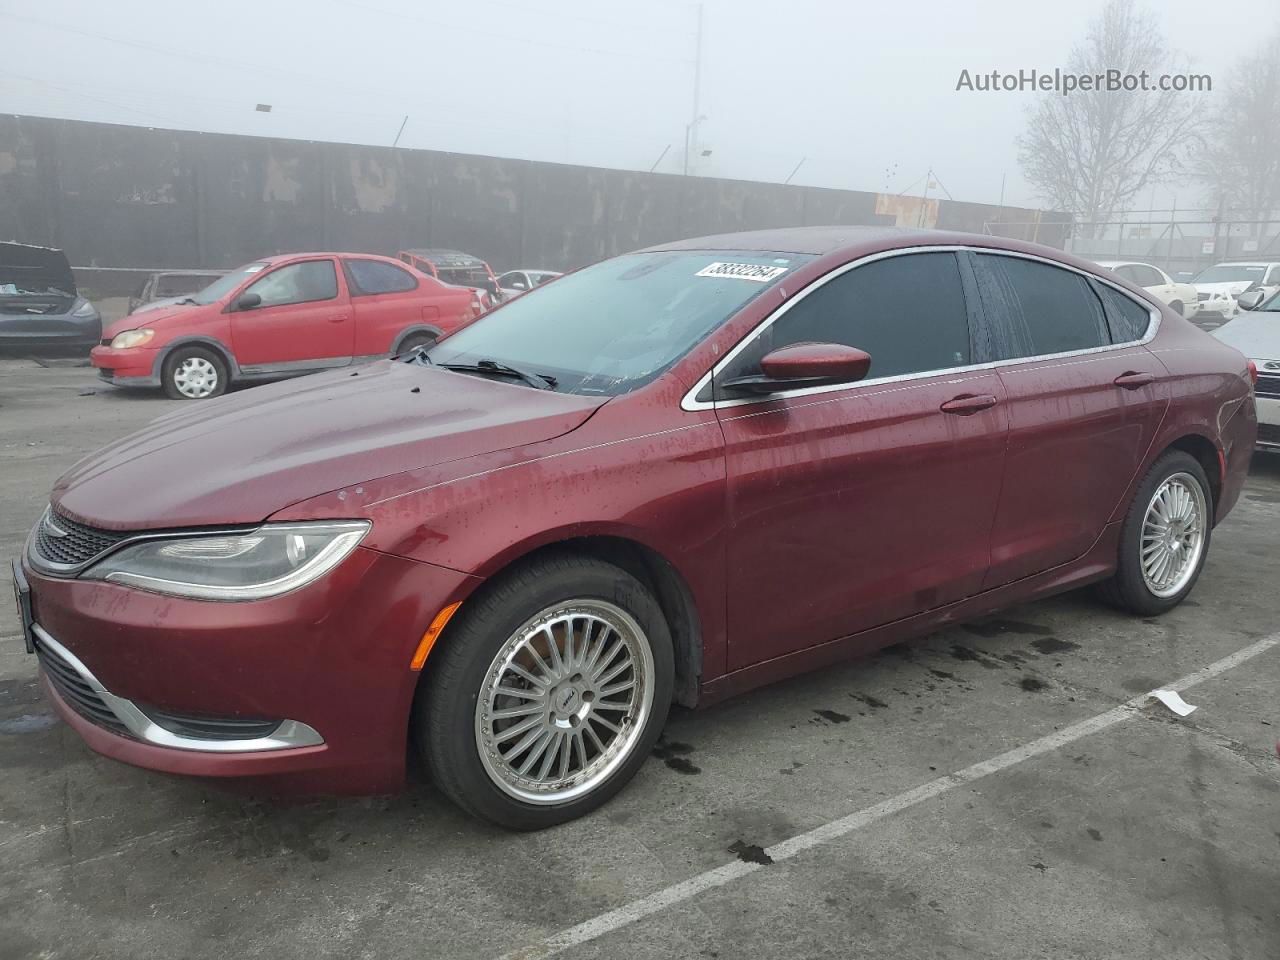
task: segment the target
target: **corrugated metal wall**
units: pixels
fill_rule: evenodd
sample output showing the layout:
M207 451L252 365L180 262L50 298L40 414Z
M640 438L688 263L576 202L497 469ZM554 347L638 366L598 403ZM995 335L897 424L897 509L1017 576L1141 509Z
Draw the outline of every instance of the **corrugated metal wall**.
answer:
M924 206L908 197L889 203L872 193L706 178L694 178L438 152L186 132L27 117L0 116L0 238L61 247L77 267L230 267L268 254L313 249L342 249L391 254L408 246L452 246L486 258L498 269L520 266L566 269L664 240L712 233L790 225L902 223L981 232L994 220L1019 225L991 231L1032 238L1061 247L1068 217L1026 209L932 200Z

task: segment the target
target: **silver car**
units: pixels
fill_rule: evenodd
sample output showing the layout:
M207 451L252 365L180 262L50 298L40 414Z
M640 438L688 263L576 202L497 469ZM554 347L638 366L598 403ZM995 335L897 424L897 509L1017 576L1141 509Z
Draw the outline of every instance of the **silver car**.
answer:
M1262 292L1252 291L1238 295L1237 302L1241 311L1232 320L1212 331L1213 336L1238 350L1253 361L1257 371L1256 398L1258 429L1257 448L1280 452L1280 292L1264 300Z

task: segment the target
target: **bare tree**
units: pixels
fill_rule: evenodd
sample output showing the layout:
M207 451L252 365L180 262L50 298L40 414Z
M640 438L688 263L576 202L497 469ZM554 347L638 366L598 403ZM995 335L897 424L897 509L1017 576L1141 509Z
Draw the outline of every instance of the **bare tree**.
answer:
M1222 101L1207 134L1198 139L1192 154L1192 170L1196 177L1208 185L1214 202L1259 220L1267 219L1280 208L1280 62L1275 52L1280 41L1280 29L1251 56L1240 60L1234 66Z
M1152 89L1110 90L1104 88L1062 94L1045 93L1028 115L1028 129L1018 141L1020 165L1027 179L1049 203L1082 219L1084 232L1091 233L1093 222L1108 220L1144 189L1177 173L1182 150L1192 133L1196 97L1192 94ZM1155 17L1129 0L1111 0L1069 56L1067 70L1079 76L1105 75L1110 69L1134 76L1147 72L1151 88L1157 85L1159 75L1179 73L1186 63L1167 48Z

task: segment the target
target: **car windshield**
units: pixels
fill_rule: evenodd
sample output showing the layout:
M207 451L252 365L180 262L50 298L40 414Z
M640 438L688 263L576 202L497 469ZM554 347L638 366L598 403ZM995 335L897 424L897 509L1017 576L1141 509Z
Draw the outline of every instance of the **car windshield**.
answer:
M1278 292L1256 307L1253 312L1275 312L1280 313L1280 292Z
M789 253L727 251L668 251L625 255L593 265L518 297L444 340L430 351L429 359L438 364L473 364L488 359L555 380L558 391L581 394L621 395L654 379L731 315L813 257Z
M1252 281L1261 280L1266 267L1262 265L1243 265L1219 264L1208 268L1200 273L1193 282L1197 284L1206 283L1214 283Z
M261 272L268 267L268 263L260 261L248 264L231 272L219 278L192 295L190 299L201 305L207 305L219 301L253 275Z

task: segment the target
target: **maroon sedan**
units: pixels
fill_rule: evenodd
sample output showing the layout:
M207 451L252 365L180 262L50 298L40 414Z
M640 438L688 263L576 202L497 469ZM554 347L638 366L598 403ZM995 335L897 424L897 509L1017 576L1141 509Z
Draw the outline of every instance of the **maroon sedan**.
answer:
M275 790L385 791L401 784L410 742L423 752L438 788L470 812L509 827L535 828L577 817L604 802L635 774L661 732L671 702L700 705L1000 608L1095 582L1114 605L1146 617L1166 612L1187 596L1203 568L1212 530L1238 500L1256 433L1247 360L1109 272L1046 248L984 236L832 226L731 235L674 243L605 261L526 294L409 359L314 375L175 413L82 461L60 479L15 571L28 636L55 707L95 750L142 767L209 777L258 777Z

